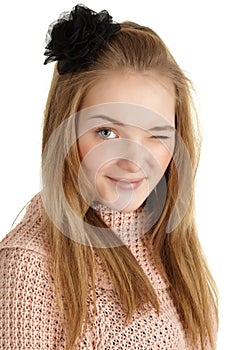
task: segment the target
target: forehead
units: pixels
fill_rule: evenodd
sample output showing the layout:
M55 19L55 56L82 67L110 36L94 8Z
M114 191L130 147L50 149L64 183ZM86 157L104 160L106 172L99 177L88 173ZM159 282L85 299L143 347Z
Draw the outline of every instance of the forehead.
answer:
M97 79L86 95L82 104L82 109L113 103L119 103L129 105L141 106L146 109L154 111L158 115L163 116L166 120L172 124L174 122L175 106L175 96L173 83L167 78L153 71L139 72L125 70L121 71L109 72ZM112 106L112 111L108 106L106 113L115 113L115 117L122 119L122 116L117 106ZM136 108L132 107L130 112L128 106L123 114L124 118L133 112L138 115Z

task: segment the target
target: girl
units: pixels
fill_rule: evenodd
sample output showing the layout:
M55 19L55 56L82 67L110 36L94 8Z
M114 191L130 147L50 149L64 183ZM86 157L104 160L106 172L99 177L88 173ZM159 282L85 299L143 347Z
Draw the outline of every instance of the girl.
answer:
M5 349L177 349L216 349L216 338L218 323L216 286L207 265L198 239L194 216L194 179L199 157L200 143L194 119L194 109L191 97L191 83L184 74L159 36L150 29L131 22L114 23L106 10L96 13L82 5L78 5L69 13L65 13L49 28L45 63L57 61L46 106L43 131L42 170L43 190L33 198L21 223L4 238L0 245L0 303L1 307L0 330L0 348Z

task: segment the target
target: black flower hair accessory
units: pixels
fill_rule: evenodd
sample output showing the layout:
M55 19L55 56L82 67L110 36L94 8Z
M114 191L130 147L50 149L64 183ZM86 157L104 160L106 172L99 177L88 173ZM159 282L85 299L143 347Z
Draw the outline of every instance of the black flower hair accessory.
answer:
M112 22L112 18L106 10L97 13L83 5L76 5L71 12L66 12L62 13L58 20L50 25L46 39L47 46L44 55L48 56L45 61L44 64L54 61L58 61L57 69L60 74L75 72L77 72L83 69L97 57L99 51L114 33L120 30L120 24Z

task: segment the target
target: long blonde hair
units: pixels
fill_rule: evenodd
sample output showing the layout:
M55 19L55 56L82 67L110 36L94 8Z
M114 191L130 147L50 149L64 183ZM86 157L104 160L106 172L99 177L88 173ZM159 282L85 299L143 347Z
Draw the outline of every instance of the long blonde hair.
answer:
M150 29L131 22L123 22L119 32L115 33L93 63L84 71L59 75L55 66L54 72L45 112L42 149L43 153L52 134L61 123L79 110L89 89L99 77L111 71L122 69L140 72L155 70L167 77L173 82L176 93L176 128L188 151L194 172L190 177L192 195L185 216L177 227L169 234L165 234L170 215L176 203L178 191L178 184L176 166L172 159L165 173L167 184L167 195L162 214L150 233L150 245L153 251L155 261L170 283L170 292L188 338L195 349L199 340L203 350L207 336L214 350L213 312L217 321L217 289L208 267L198 239L194 211L194 181L200 153L200 138L196 114L191 95L192 84L180 68L159 36ZM95 252L100 257L113 283L115 290L121 301L129 322L138 305L150 302L159 313L159 306L156 293L142 269L126 246L107 248L96 248L76 242L71 238L75 236L75 230L85 237L85 227L80 223L75 229L69 221L69 217L57 190L56 168L58 163L63 161L61 155L63 151L65 140L59 139L50 146L49 154L42 166L43 179L48 189L50 209L62 216L62 221L69 227L70 233L69 238L59 230L44 211L44 218L47 231L51 240L51 252L54 262L52 272L56 289L58 302L66 333L67 350L73 349L77 341L81 341L88 319L87 301L89 290L88 283L90 279L94 287L95 269ZM65 158L63 166L62 182L66 199L70 206L84 221L91 222L96 226L106 226L82 198L77 181L77 175L80 164L78 144L74 143ZM185 166L182 154L178 154L178 160L181 166Z

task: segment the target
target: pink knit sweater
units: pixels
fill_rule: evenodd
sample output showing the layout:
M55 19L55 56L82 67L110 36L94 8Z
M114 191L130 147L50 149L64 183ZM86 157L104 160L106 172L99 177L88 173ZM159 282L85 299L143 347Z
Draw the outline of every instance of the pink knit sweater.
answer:
M49 272L51 261L48 242L41 226L41 214L42 202L39 193L32 200L23 219L0 243L0 350L33 350L42 349L55 350L65 349L65 337L56 301L54 284ZM143 269L156 291L160 303L161 311L159 317L154 309L138 310L129 325L124 325L124 314L119 301L114 292L110 281L104 271L100 269L98 280L95 290L97 298L97 314L92 313L92 305L91 298L88 303L91 320L82 343L77 349L117 349L125 350L146 349L175 350L190 349L184 335L184 331L173 303L168 293L168 284L160 275L146 246L147 234L135 240L128 246ZM107 213L101 210L101 206L96 208L109 227L119 227L119 234L133 234L140 229L143 224L138 218L137 211L123 214L111 210ZM208 342L205 349L210 349Z

